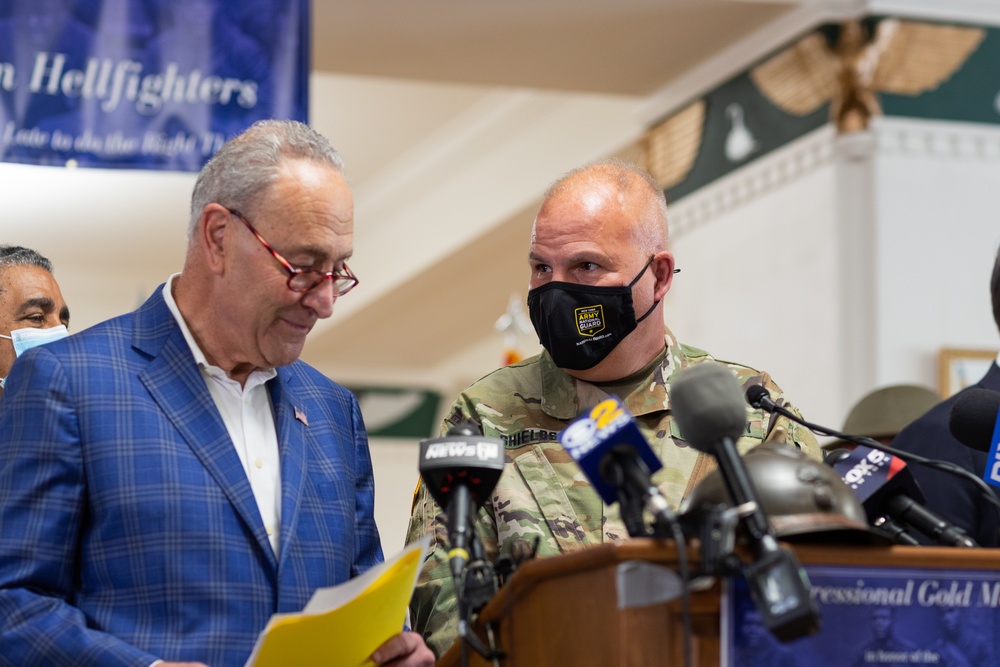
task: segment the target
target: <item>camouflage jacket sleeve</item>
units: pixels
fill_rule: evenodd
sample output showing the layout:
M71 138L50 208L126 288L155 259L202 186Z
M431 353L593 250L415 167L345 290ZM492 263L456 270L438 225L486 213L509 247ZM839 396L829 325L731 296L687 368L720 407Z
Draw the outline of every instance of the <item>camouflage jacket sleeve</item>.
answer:
M764 442L779 442L794 446L816 460L822 460L821 448L814 435L807 428L784 416L759 409L752 409L748 406L746 431L736 444L739 453L743 454ZM701 350L684 346L685 366L698 363L718 363L729 367L735 374L744 392L754 385L764 386L775 402L798 416L800 412L791 404L769 374L737 363L714 359ZM711 455L701 454L685 479L683 490L671 485L668 480L657 479L660 475L653 477L664 494L672 503L680 503L682 498L687 498L704 478L716 469L716 462ZM677 429L675 421L671 420L670 429L675 440L683 441L683 437Z

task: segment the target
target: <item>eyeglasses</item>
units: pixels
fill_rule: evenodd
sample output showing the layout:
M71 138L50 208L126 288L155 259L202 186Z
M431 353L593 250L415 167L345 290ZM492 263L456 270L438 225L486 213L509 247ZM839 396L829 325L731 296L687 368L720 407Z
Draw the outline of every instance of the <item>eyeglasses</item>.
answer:
M358 279L345 263L340 270L332 272L324 272L312 269L306 269L295 267L276 251L271 246L241 213L233 209L227 209L230 213L241 221L257 239L286 270L290 274L286 284L290 290L299 293L305 293L320 284L324 280L329 278L332 282L335 296L343 296L358 284Z

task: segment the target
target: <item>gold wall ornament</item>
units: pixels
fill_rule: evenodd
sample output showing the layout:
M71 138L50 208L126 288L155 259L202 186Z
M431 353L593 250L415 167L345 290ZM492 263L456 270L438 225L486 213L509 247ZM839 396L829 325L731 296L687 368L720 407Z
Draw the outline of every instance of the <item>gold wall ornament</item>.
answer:
M843 23L835 46L831 48L821 32L813 32L750 71L751 80L771 102L788 113L801 116L810 114L826 102L830 102L830 118L841 134L866 129L871 117L882 114L877 94L881 92L913 96L934 89L947 80L972 54L987 34L984 29L885 19L877 23L873 36L869 36L864 24L857 19Z
M701 145L706 107L704 100L699 100L689 105L646 132L645 140L646 169L665 190L679 183L685 178L692 167Z

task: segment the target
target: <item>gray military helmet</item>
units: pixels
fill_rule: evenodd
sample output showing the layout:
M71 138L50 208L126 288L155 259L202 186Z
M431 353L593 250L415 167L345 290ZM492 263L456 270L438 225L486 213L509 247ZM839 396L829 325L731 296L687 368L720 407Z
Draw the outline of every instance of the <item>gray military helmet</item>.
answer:
M853 492L834 469L785 443L765 442L742 456L762 507L778 537L802 542L815 541L861 542L882 541L869 529L865 511ZM699 483L682 506L682 510L687 511L706 506L732 505L732 500L719 471L715 470Z
M905 427L914 421L940 402L942 398L931 389L918 385L906 385L888 386L872 391L860 399L851 409L841 429L843 433L874 438L893 438Z

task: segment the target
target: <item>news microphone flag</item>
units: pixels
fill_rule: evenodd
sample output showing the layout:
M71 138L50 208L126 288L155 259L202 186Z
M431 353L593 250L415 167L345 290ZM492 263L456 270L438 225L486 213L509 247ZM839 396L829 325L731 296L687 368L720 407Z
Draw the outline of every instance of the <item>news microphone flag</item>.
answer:
M1000 487L1000 458L998 458L998 450L1000 450L1000 411L998 411L996 421L994 426L990 448L987 461L987 465L983 475L984 480L989 484Z
M662 464L650 447L646 439L639 430L635 420L617 397L610 397L571 423L558 434L559 442L581 468L606 505L611 505L618 501L617 487L605 480L600 470L601 461L614 446L623 445L633 448L645 464L651 474L662 468Z
M879 491L890 488L900 488L918 502L923 502L924 496L910 473L904 471L907 463L899 458L882 451L859 445L849 455L833 465L844 481L854 492L858 500L864 504Z

